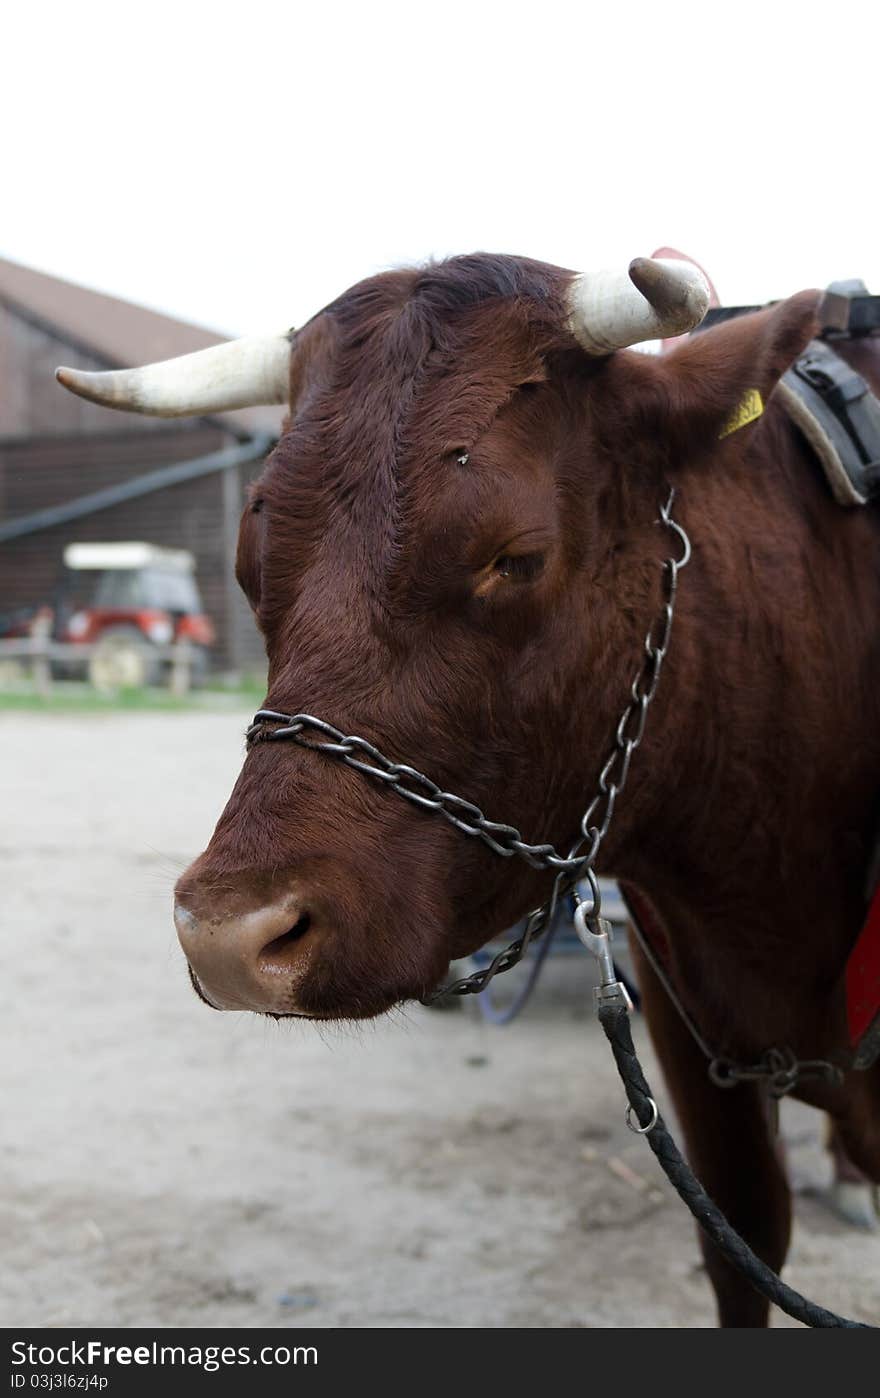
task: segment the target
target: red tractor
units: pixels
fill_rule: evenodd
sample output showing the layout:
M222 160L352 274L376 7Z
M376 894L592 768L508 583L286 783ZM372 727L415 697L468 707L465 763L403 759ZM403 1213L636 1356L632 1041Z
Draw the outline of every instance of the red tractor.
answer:
M169 647L176 642L188 641L192 682L202 682L209 668L209 649L216 639L213 624L204 612L195 577L195 561L188 551L167 549L140 542L122 543L72 543L64 549L64 577L53 613L53 639L84 648L82 661L73 654L55 665L66 675L77 676L85 672L96 689L105 691L160 683L171 662Z

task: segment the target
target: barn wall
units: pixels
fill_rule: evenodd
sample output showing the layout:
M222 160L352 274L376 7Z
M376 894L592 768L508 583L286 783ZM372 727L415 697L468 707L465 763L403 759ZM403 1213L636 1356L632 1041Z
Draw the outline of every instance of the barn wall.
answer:
M223 472L216 472L198 479L172 486L72 521L0 545L0 612L50 601L57 585L65 544L76 541L103 542L141 540L163 546L188 548L196 558L197 576L206 610L217 626L219 641L215 661L222 667L248 668L260 666L263 645L245 602L233 593L228 581L234 564L223 528ZM228 437L218 428L197 425L86 436L48 437L25 441L0 441L0 498L5 518L15 518L136 477L167 464L200 457L228 444ZM243 500L245 482L260 469L257 462L235 470L237 495Z
M89 435L58 435L0 439L0 512L4 519L13 519L134 478L154 469L210 453L228 444L228 439L219 429L198 424L153 425L149 432L131 430L128 417L118 419L120 426L114 430L107 427L108 413L103 411L103 431Z
M107 410L67 392L55 381L54 370L61 363L90 371L107 369L107 363L89 355L85 350L0 299L0 437L23 436L51 433L101 432L106 430ZM149 419L132 417L130 430L138 433L151 431Z

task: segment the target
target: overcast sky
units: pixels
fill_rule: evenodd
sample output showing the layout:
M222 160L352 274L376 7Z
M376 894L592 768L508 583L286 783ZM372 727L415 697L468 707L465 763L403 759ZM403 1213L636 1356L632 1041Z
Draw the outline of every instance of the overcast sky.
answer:
M3 33L0 255L224 331L247 332L298 324L351 283L385 266L478 249L521 253L577 268L620 264L667 243L703 263L727 304L760 301L847 276L861 276L880 293L880 198L876 168L878 12L875 2L676 4L460 1L266 4L261 0L56 4L7 5Z

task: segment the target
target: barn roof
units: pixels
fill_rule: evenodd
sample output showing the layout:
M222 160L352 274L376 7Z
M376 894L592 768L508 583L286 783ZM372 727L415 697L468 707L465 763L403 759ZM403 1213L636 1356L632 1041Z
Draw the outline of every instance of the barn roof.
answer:
M88 351L111 368L134 366L183 354L222 343L227 337L209 330L7 260L0 257L0 299L29 319L36 320L60 337ZM235 431L278 433L283 410L269 407L239 410L215 416Z

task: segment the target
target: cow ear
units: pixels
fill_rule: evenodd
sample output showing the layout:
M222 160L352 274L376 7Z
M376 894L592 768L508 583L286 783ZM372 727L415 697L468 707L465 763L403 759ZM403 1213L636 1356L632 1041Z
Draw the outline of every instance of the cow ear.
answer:
M738 431L757 421L779 379L820 330L817 313L822 292L804 291L767 309L727 321L707 331L695 334L652 364L653 382L646 407L659 437L681 462L706 454L728 437L739 441Z

